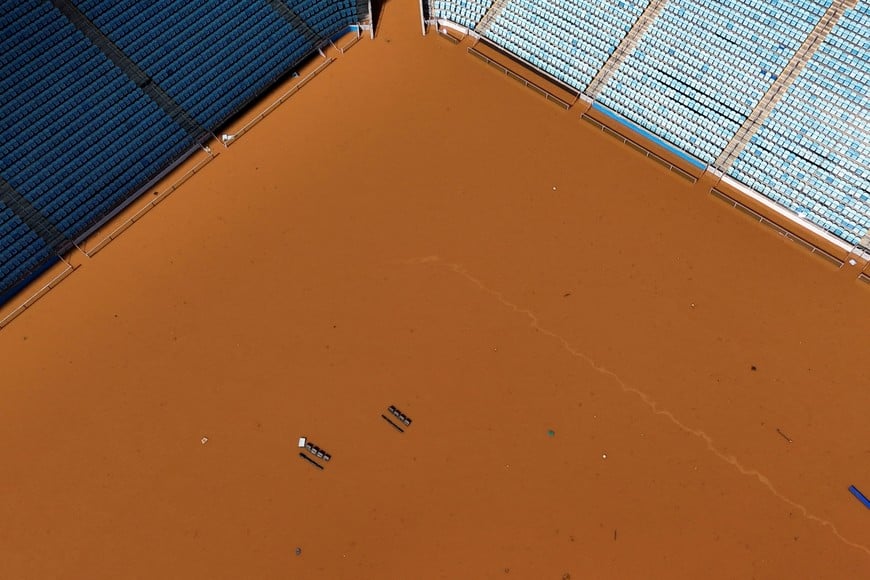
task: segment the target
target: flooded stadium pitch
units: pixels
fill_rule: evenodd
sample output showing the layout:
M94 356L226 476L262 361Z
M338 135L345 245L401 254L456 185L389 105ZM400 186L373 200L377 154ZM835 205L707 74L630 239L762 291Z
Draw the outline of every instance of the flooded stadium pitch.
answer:
M744 215L679 176L514 82L433 33L422 38L415 2L387 2L376 40L363 39L146 215L0 332L4 364L0 413L0 578L532 578L861 578L870 575L869 512L848 488L870 492L866 416L870 396L861 352L870 313L870 288Z

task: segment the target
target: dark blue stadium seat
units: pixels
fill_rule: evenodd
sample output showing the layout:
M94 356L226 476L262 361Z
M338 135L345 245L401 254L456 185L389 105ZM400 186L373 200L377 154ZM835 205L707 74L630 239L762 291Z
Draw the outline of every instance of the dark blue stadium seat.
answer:
M180 105L207 129L213 130L250 100L314 50L301 31L295 30L267 2L241 3L232 0L206 0L195 3L177 0L149 0L144 2L115 4L97 0L82 0L77 6L114 42ZM330 14L338 14L350 2L321 2L317 2Z

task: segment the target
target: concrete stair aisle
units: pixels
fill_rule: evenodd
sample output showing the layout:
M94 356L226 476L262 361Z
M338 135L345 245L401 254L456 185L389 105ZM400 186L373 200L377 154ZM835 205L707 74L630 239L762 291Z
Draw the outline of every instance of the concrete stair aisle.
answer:
M785 95L788 88L804 68L846 10L855 6L857 0L835 0L822 17L778 77L764 94L755 108L740 127L712 165L723 172L727 171L779 102Z

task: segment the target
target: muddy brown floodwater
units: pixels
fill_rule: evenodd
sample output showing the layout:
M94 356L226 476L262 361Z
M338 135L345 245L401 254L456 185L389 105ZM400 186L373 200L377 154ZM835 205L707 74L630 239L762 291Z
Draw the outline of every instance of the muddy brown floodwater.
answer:
M866 343L870 290L859 282L564 110L559 109L436 35L421 37L416 2L387 2L377 40L364 39L123 234L0 332L3 369L0 385L0 578L580 579L585 578L870 578L870 513L846 490L851 484L870 492ZM322 470L299 457L302 435L332 455ZM413 421L401 432L382 420L391 404Z

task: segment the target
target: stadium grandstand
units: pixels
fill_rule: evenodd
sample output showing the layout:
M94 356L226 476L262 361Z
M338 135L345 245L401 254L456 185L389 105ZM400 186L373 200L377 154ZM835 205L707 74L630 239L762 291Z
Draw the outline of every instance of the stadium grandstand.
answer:
M210 141L218 128L311 56L353 27L358 27L371 19L367 0L205 0L193 3L174 0L0 0L0 261L0 305L179 164Z
M845 251L870 251L870 0L611 0L420 0L423 22L454 28L501 51L585 101L590 109L650 140L693 167L758 200ZM195 152L207 147L218 129L301 64L350 29L372 21L369 0L208 0L194 4L170 0L61 0L16 2L0 0L0 46L0 305Z
M595 111L649 139L702 172L707 171L729 185L753 197L844 250L866 253L870 247L870 4L865 0L615 0L607 3L582 0L425 0L421 6L424 23L453 28L501 51L556 84L583 97Z

